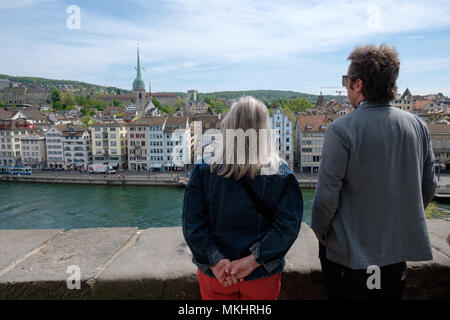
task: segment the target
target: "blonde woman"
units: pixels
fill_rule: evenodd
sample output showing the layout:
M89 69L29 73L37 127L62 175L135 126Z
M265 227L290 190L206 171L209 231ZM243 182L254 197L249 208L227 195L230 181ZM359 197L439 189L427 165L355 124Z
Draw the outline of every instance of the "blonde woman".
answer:
M281 273L285 264L284 257L297 237L300 229L303 211L303 198L297 179L284 160L279 159L271 134L268 111L265 105L252 97L243 97L236 102L221 123L222 146L215 158L208 163L194 165L185 193L182 217L183 232L185 239L193 254L193 263L199 268L197 273L202 298L207 300L228 299L247 299L264 300L277 299L280 291L281 281Z

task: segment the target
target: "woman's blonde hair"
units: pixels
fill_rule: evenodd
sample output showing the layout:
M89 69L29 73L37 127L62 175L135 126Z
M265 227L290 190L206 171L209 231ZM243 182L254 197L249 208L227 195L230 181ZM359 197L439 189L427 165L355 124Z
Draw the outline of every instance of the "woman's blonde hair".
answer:
M210 163L211 173L218 169L217 174L227 178L233 175L236 180L238 180L249 172L251 178L253 179L260 174L273 174L277 173L281 160L275 147L270 125L268 110L264 103L250 96L244 96L232 105L230 112L226 115L221 124L222 142L222 152L212 159ZM238 155L240 144L235 139L235 134L238 134L237 140L241 136L245 151L245 162L244 155Z

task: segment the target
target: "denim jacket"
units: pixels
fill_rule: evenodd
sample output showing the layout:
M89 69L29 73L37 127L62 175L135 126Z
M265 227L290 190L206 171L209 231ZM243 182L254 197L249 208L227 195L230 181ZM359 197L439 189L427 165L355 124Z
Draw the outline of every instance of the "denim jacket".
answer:
M284 256L297 238L300 229L303 212L303 199L301 190L295 175L283 160L276 175L259 175L252 179L248 177L249 184L258 196L269 208L276 208L272 225L260 214L240 183L232 177L226 178L210 172L209 164L204 163L194 165L189 182L185 189L184 202L182 213L182 226L185 239L193 254L193 261L204 274L214 277L210 267L218 263L221 259L226 258L231 261L245 257L253 253L260 266L243 280L253 280L273 275L282 271L285 264Z

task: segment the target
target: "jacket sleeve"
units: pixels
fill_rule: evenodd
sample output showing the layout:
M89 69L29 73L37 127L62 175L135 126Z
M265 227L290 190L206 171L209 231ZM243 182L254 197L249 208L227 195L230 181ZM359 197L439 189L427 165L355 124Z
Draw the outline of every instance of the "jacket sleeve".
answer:
M422 183L422 190L423 204L425 209L429 203L432 199L434 195L437 183L434 170L434 164L435 160L431 141L429 131L425 126L426 134L426 151L424 159Z
M303 212L303 199L300 187L294 174L290 172L287 176L286 185L283 190L278 206L275 212L272 228L265 234L263 238L252 245L249 249L254 255L257 262L263 266L269 274L280 264L281 259L285 256L292 245L297 238L300 230Z
M218 263L224 256L216 247L210 233L208 222L208 210L203 196L202 175L200 168L198 164L193 167L189 182L185 189L184 202L182 212L182 227L184 237L193 254L193 261L202 271Z
M326 246L327 242L327 236L331 223L339 205L340 194L347 167L350 151L349 143L345 139L343 134L338 131L332 124L327 129L324 139L317 186L313 202L311 227L315 233L319 241Z

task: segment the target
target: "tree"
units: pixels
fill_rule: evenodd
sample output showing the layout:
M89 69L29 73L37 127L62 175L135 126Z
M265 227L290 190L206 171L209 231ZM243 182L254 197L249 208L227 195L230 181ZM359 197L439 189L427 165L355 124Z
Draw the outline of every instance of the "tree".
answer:
M68 92L65 92L61 94L61 102L64 108L67 108L76 105L76 101L74 96L72 93Z
M4 101L0 101L0 107L4 107L6 105Z
M152 101L155 106L156 107L160 110L162 111L161 108L162 110L162 106L161 104L156 98L152 98Z
M183 99L179 98L177 98L174 103L173 106L173 108L175 112L179 110L180 110L181 104L183 101Z
M51 94L51 99L53 107L56 102L60 102L61 100L61 92L58 90L53 90Z
M119 107L123 107L121 106L123 105L121 101L117 99L114 99L113 102L113 106Z
M90 126L95 122L94 119L92 119L89 115L85 115L81 120L82 126L87 130L89 130Z
M63 108L63 103L62 105L61 101L57 101L53 103L53 108L56 110L62 110Z

